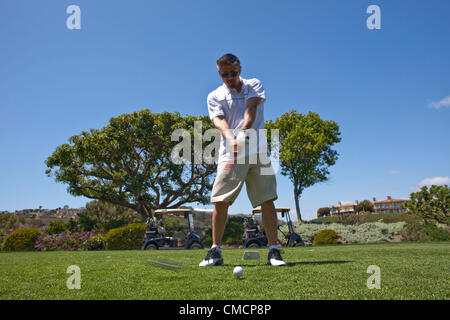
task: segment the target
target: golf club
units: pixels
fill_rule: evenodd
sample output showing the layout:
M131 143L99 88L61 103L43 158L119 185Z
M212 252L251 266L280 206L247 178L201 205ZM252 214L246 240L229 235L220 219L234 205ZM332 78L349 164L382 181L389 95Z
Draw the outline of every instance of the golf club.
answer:
M152 265L156 267L161 268L172 270L178 270L183 268L186 266L182 263L173 261L157 259L149 259L149 261Z

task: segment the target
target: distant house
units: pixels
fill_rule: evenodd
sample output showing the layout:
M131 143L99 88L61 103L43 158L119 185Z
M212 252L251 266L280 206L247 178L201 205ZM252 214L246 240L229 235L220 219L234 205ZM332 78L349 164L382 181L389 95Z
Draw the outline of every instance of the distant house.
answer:
M375 213L400 213L405 212L408 210L402 208L402 205L409 199L392 199L389 195L386 200L381 201L377 201L376 198L373 198L374 208Z
M55 210L54 217L61 219L65 218L67 219L71 218L75 219L79 216L77 215L82 212L82 210L76 209L64 209L58 208Z
M330 215L333 216L342 215L346 215L355 214L356 212L356 207L357 207L359 203L356 199L355 203L345 203L343 204L340 202L339 201L337 206L332 206L330 210Z

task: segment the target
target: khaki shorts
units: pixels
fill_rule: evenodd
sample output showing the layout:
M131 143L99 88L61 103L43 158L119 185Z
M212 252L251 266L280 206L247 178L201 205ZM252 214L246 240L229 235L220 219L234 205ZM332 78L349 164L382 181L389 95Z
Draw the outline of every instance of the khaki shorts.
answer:
M211 203L222 202L228 202L232 204L238 196L245 181L248 196L251 203L254 208L269 200L277 200L276 183L276 178L271 163L265 165L261 164L259 157L256 164L250 164L247 156L245 160L245 164L234 163L228 172L225 167L228 163L224 162L218 164L217 175L213 187L211 197Z

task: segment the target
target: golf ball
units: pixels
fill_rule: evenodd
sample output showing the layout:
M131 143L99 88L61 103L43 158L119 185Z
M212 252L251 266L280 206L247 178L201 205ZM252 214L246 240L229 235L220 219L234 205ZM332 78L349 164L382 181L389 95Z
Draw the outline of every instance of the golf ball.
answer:
M242 276L243 272L243 271L242 267L238 266L234 268L233 273L236 277L238 277Z

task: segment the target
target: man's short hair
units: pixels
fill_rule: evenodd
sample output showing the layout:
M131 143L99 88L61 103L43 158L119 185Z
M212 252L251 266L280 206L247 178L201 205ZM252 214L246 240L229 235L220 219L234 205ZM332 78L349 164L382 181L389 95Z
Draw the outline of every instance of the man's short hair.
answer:
M231 65L240 66L240 61L237 56L229 53L227 54L226 54L217 60L216 63L218 68L223 66L226 65Z

